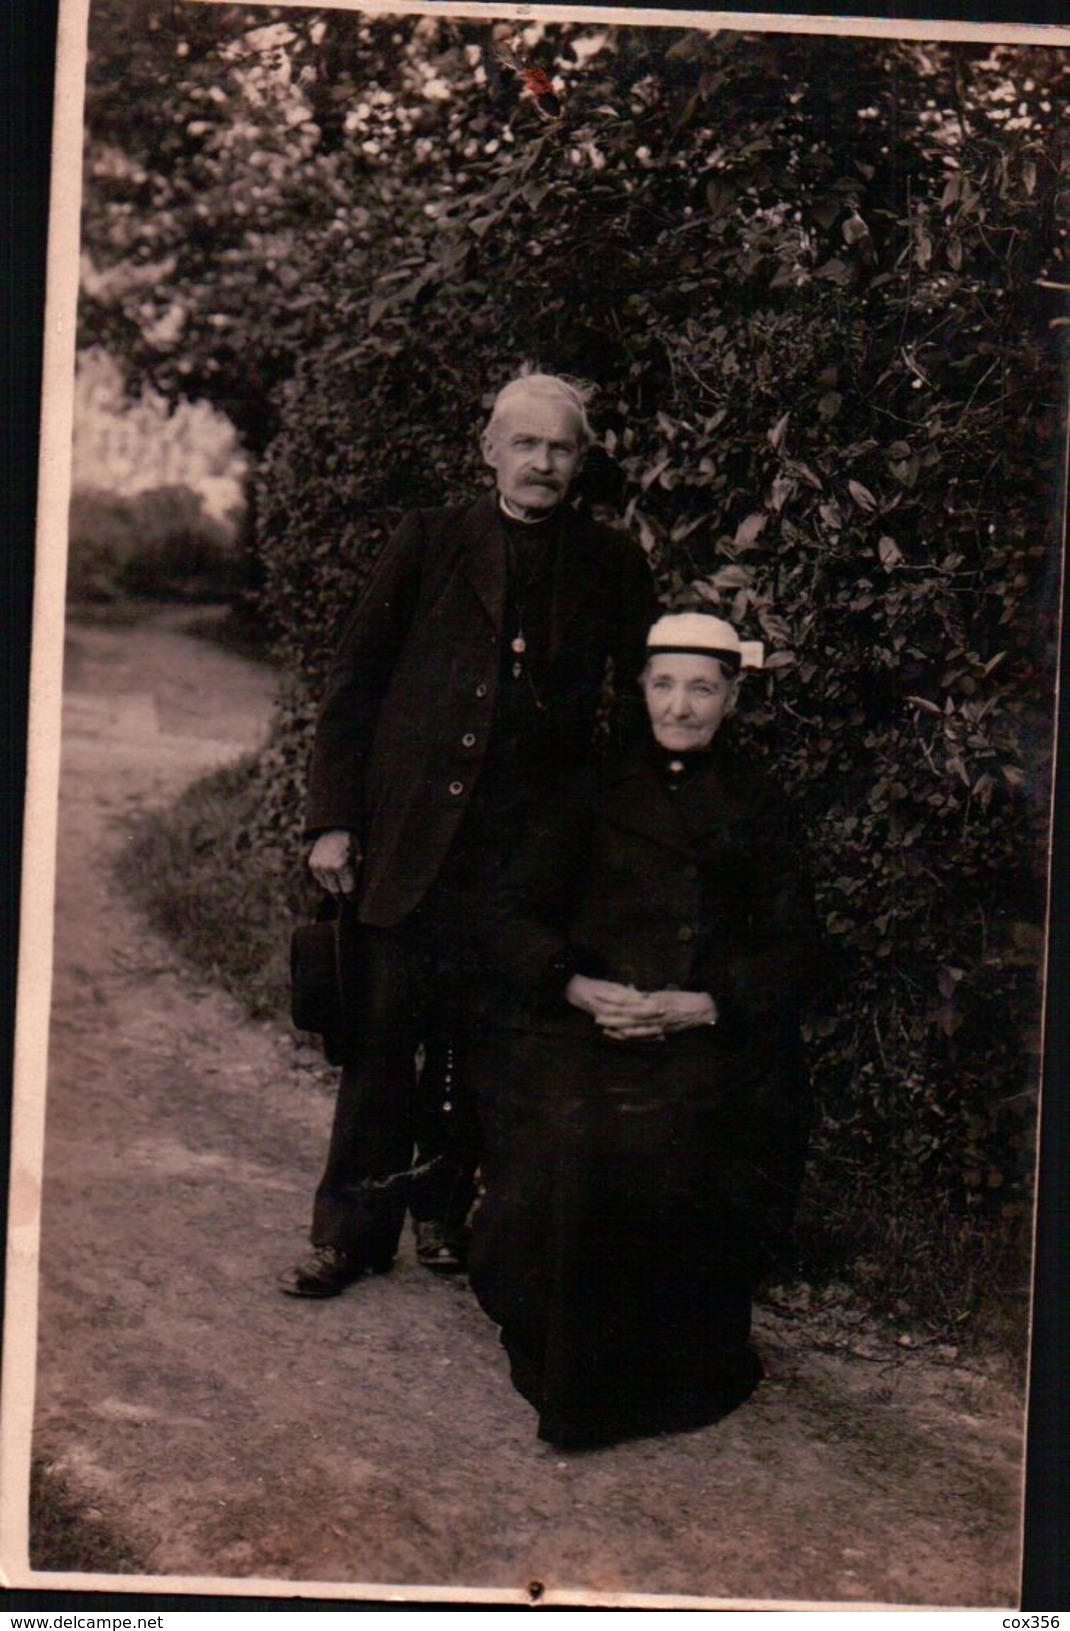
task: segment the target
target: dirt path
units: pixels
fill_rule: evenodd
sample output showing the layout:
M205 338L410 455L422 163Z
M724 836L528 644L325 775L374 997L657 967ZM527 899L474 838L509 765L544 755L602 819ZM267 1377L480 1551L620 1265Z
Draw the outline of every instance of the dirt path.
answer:
M110 863L136 810L168 801L190 778L256 745L271 702L267 673L159 624L126 629L72 628L68 666L42 1256L42 1292L35 1452L141 1557L147 1575L449 1586L510 1593L538 1580L551 1590L690 1594L723 1599L998 1605L1016 1601L1021 1404L995 1374L944 1351L905 1349L891 1326L847 1336L819 1310L760 1314L758 1337L772 1377L732 1419L704 1431L566 1458L533 1438L533 1414L511 1389L494 1331L462 1285L433 1279L415 1265L408 1240L397 1271L322 1305L279 1296L273 1277L303 1247L310 1194L326 1142L333 1080L313 1052L276 1026L252 1024L148 929L111 879Z

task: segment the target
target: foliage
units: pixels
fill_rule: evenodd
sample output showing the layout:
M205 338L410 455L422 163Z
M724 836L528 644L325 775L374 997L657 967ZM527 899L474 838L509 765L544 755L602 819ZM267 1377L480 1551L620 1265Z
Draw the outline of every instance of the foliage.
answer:
M131 381L150 384L170 399L209 400L236 425L248 450L259 453L278 427L275 389L292 377L298 358L356 309L363 290L390 251L389 215L403 197L403 180L380 179L358 141L342 141L349 94L369 64L391 62L396 22L365 23L359 14L157 0L95 0L90 16L80 344L103 346L124 363ZM374 244L366 225L375 206L387 217L384 242ZM348 298L335 304L337 256L344 256ZM360 199L371 177L374 197Z
M152 488L129 498L95 490L74 492L70 507L68 573L68 597L72 602L111 601L126 596L161 599L222 599L240 586L243 568L227 530L204 512L201 495L185 486Z
M295 918L309 914L312 888L289 856L259 852L252 866L249 831L260 796L260 779L255 761L246 761L211 774L186 791L169 812L149 812L139 822L117 864L120 878L145 908L152 923L176 942L187 957L237 997L253 1017L282 1013L288 1008L288 930Z
M1059 50L595 25L529 25L515 42L555 78L562 116L546 122L496 49L512 25L360 17L287 12L258 109L230 56L238 8L211 8L215 44L189 45L187 78L165 87L174 127L196 94L207 109L182 154L143 169L168 176L163 229L185 318L173 352L140 331L134 351L156 374L190 367L216 402L257 401L245 433L266 448L253 493L265 608L292 681L261 779L250 843L293 855L312 710L341 613L402 508L460 498L481 481L476 438L489 397L525 357L598 383L601 445L587 462L587 498L642 539L670 604L710 603L768 645L767 674L752 686L743 728L798 798L810 827L831 957L848 975L811 1036L821 1106L814 1181L830 1225L863 1246L857 1201L874 1213L924 1204L933 1251L949 1218L991 1234L1018 1232L1030 1182L1056 605L1068 155L1060 120L1068 69ZM280 231L269 257L248 217L219 224L238 175L257 175L256 211ZM198 208L223 238L196 266L180 239Z

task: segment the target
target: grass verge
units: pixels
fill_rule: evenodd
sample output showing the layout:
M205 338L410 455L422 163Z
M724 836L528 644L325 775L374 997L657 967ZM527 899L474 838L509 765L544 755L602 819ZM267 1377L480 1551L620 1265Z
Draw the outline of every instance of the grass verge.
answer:
M957 1212L945 1195L894 1193L886 1175L856 1173L852 1185L844 1182L843 1163L823 1158L820 1144L810 1164L793 1236L794 1261L801 1277L817 1285L847 1281L874 1311L924 1328L933 1338L999 1350L1022 1377L1028 1352L1030 1251L1029 1231L1023 1220Z
M256 760L251 758L214 773L189 787L169 810L147 814L136 824L116 867L121 882L145 910L153 926L165 934L194 966L237 998L252 1018L281 1017L289 1011L289 935L297 918L308 913L310 905L299 867L251 842L260 808L260 784Z
M214 609L208 610L202 617L183 624L183 632L190 636L206 641L238 656L270 665L273 659L271 638L262 617L255 613L247 603L239 599L224 609L223 615L217 615Z
M30 1562L34 1570L49 1572L123 1573L134 1574L146 1572L141 1561L131 1547L112 1532L97 1509L77 1501L62 1478L44 1462L35 1461L31 1468L30 1507Z

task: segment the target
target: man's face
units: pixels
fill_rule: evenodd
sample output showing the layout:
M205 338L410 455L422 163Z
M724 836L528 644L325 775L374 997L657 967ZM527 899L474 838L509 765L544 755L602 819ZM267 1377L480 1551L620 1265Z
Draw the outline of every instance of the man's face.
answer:
M708 746L724 720L734 709L738 687L737 679L727 677L718 659L682 653L667 653L652 656L642 677L642 687L655 738L662 747L677 753L697 750Z
M505 403L483 435L482 448L486 462L494 469L500 494L513 509L523 516L537 518L562 502L582 462L583 451L578 416L567 403L544 397L518 394Z

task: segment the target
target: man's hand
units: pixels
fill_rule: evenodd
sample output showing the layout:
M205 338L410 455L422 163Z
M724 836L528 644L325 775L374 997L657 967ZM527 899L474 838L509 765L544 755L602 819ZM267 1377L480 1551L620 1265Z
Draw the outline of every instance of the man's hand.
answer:
M659 1039L671 1032L715 1023L717 1018L716 1004L708 993L667 990L644 994L632 987L576 974L570 981L565 992L568 1001L589 1014L608 1039L624 1041L635 1039Z
M356 884L356 870L362 858L357 844L352 834L343 830L332 830L323 834L315 841L308 858L308 864L317 883L330 894L347 896L354 891Z

